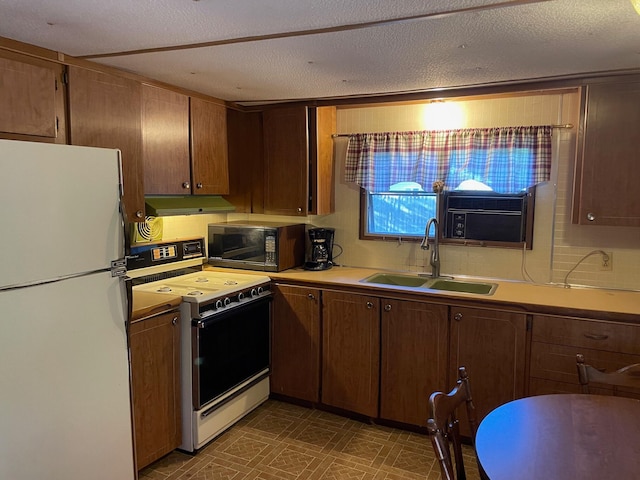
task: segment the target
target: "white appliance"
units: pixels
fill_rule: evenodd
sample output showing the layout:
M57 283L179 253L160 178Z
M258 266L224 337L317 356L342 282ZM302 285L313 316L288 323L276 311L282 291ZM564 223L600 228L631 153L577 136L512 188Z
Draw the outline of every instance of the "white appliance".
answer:
M124 230L120 210L121 174L119 152L115 150L16 141L0 140L0 478L10 480L126 480L135 478L127 334L126 330L127 306L125 282L114 275L119 269L117 261L112 274L112 262L124 258Z
M154 281L135 285L132 290L182 296L181 313L181 365L182 443L179 448L194 453L265 401L269 395L270 353L270 277L263 275L207 271L184 273L179 259L183 241L170 242L138 247L142 250L148 248L151 254L140 253L139 257L166 258L161 252L176 252L175 262L162 265L167 277L157 280L159 266L129 271L136 284L148 271Z

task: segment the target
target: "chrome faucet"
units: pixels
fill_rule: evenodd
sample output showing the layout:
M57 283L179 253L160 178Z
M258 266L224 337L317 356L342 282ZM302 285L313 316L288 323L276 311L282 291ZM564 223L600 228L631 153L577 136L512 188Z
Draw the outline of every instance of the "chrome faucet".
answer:
M429 245L428 241L429 235L429 231L432 224L433 224L435 228L434 233L434 242L430 257L430 264L432 268L432 277L436 278L440 277L440 267L439 244L439 221L435 218L430 218L426 225L425 234L420 247L424 250L429 250Z

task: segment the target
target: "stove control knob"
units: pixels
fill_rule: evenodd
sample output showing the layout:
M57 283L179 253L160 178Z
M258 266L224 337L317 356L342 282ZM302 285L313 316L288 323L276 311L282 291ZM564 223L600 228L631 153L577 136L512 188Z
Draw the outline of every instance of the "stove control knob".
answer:
M230 305L231 301L232 300L228 297L225 297L223 301L225 307L229 305Z
M244 299L245 298L245 294L243 292L239 292L241 293L238 293L237 297L238 301L240 301Z
M264 290L263 291L263 287L258 287L257 290L258 295L262 294Z
M223 307L223 303L222 300L217 300L215 303L215 308L218 309L222 308Z
M251 297L255 297L259 294L258 293L256 288L252 288L250 292Z

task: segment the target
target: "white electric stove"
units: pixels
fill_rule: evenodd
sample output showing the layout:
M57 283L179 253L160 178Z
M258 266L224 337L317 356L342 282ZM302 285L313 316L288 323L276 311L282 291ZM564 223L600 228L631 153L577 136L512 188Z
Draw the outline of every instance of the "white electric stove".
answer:
M182 450L193 452L205 445L267 399L269 395L270 349L270 324L271 302L270 279L267 275L202 270L204 255L204 239L189 240L140 245L132 247L132 255L138 268L128 266L129 275L135 277L133 291L140 291L181 296L181 354Z

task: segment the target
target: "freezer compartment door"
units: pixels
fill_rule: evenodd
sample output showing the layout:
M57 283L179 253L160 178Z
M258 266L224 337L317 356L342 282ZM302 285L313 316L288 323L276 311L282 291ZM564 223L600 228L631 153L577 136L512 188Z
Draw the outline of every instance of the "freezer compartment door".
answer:
M2 233L0 241L0 287L31 282L105 268L115 259L123 256L123 228L119 209L120 181L119 154L116 150L4 140L0 140L0 218L2 222Z

